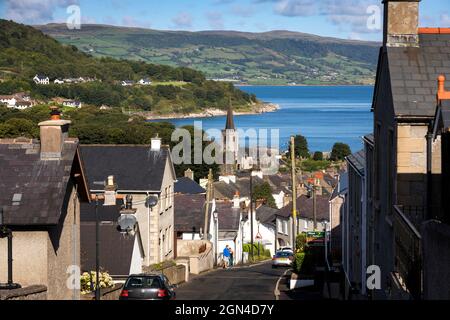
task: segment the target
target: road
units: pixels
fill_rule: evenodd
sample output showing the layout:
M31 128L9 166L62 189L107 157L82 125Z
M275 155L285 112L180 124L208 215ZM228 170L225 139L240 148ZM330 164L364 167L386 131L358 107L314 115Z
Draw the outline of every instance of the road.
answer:
M286 280L283 274L289 270L285 268L272 269L270 261L261 264L247 267L238 267L224 270L224 269L215 270L202 275L196 276L187 283L182 285L176 290L177 294L177 300L275 300L275 294L274 292L278 281L281 292L286 286ZM279 282L280 277L282 278Z

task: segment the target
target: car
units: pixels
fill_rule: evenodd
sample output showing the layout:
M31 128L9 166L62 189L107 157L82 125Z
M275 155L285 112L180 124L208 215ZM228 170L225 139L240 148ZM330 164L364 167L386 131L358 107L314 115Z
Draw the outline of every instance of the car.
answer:
M293 249L290 247L282 247L278 250L281 251L285 251L289 252L294 253Z
M286 251L279 251L273 256L272 261L272 268L283 267L289 267L291 266L294 259L294 256L292 252Z
M172 300L176 298L176 294L174 290L177 285L171 285L167 277L161 274L137 274L135 275L130 275L127 279L121 292L119 300Z

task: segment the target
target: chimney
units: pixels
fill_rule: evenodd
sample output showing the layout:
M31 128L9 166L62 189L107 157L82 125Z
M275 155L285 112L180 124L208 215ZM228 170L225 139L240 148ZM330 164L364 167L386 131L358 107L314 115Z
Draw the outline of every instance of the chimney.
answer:
M159 138L158 132L155 137L151 138L151 150L154 151L160 151L161 147L161 138Z
M450 91L448 91L445 89L445 85L446 77L443 75L439 75L438 78L438 88L437 97L438 103L442 100L450 100Z
M65 141L68 137L68 132L71 121L66 120L62 120L60 116L60 112L57 107L53 106L50 113L51 117L50 120L44 121L39 123L40 131L41 153L41 160L61 160L63 146Z
M194 180L194 173L189 167L186 171L185 169L184 176L184 177L188 178L192 180Z
M233 208L240 208L240 196L238 191L237 190L233 198Z
M419 19L419 2L422 0L383 0L384 8L384 21L383 44L384 46L393 47L418 47L419 45L418 27Z
M110 175L112 176L108 176L107 181L105 188L104 195L104 206L111 206L116 205L116 194L117 186L114 181L114 176Z

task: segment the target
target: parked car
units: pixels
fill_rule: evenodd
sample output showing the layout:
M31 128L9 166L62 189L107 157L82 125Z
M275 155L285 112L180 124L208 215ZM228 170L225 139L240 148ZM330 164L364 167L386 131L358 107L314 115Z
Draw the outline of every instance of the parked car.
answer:
M281 247L279 251L285 251L289 252L294 253L293 249L290 247Z
M294 259L294 256L292 252L286 251L279 251L273 256L272 261L272 268L276 268L282 266L287 267L291 266Z
M163 275L143 274L137 275L130 275L127 279L120 295L119 300L168 300L175 299L176 295L175 291L176 285L171 285L167 277Z

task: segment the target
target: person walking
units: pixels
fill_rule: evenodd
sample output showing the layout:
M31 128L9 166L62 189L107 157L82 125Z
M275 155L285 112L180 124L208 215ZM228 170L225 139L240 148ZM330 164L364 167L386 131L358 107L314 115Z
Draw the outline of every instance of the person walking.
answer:
M234 264L234 252L232 248L230 246L229 250L230 254L229 262L230 260L229 264L231 268Z
M223 258L224 262L223 267L224 269L228 268L230 256L230 250L228 245L227 244L223 251Z

